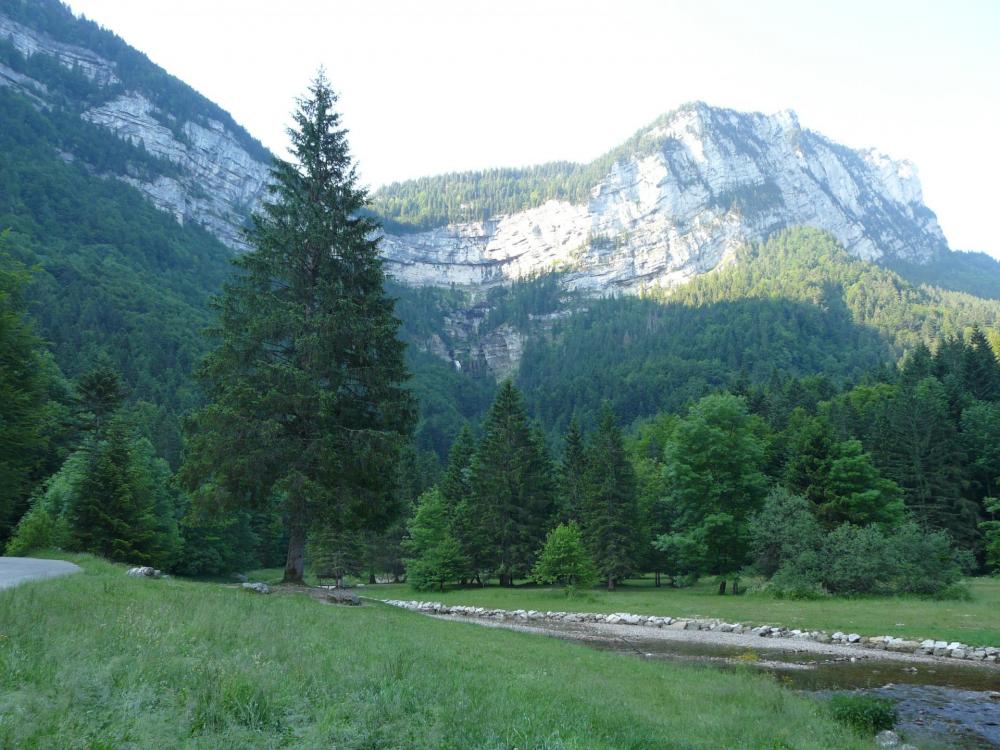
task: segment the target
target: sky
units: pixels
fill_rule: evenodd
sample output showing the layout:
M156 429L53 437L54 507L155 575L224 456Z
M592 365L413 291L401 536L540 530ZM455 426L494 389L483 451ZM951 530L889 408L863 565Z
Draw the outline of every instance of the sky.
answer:
M603 0L200 0L68 0L71 9L107 27L225 109L275 153L284 156L290 112L321 64L340 97L340 107L363 182L370 186L443 172L564 160L587 161L612 148L660 114L691 100L748 111L796 110L802 125L852 147L874 147L917 164L927 205L935 211L952 248L1000 253L995 233L995 182L1000 173L1000 42L1000 0L809 0Z

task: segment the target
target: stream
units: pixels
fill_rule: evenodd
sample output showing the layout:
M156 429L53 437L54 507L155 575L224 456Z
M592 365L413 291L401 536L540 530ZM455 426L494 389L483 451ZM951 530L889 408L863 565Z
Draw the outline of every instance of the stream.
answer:
M913 663L878 659L876 651L871 658L847 658L822 654L774 649L733 646L589 634L576 624L547 623L539 629L555 637L570 638L596 649L630 654L643 658L712 665L724 669L760 669L770 674L783 685L791 689L821 695L850 691L859 691L895 700L899 719L896 730L917 747L943 747L977 750L1000 747L1000 694L1000 670L946 663Z

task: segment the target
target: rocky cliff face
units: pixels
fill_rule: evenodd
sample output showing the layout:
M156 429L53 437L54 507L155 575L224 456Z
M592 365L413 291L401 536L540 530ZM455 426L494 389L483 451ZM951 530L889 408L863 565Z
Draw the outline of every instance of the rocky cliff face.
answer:
M792 225L808 225L828 230L855 255L868 260L899 259L920 263L930 261L948 247L933 213L923 205L920 185L913 165L872 150L855 152L801 127L791 111L769 116L712 108L700 103L686 106L640 134L635 153L618 160L581 205L552 200L536 208L482 222L455 224L423 232L385 236L384 248L390 272L401 280L414 285L489 285L554 270L565 271L567 286L594 294L639 293L645 288L673 286L721 265L740 245Z
M173 113L161 111L144 93L126 88L118 74L116 63L88 49L55 40L47 34L14 21L0 13L0 39L5 40L24 56L47 55L65 67L79 72L106 93L105 101L82 112L80 117L104 127L179 167L170 174L142 178L132 175L113 175L137 187L158 207L172 214L181 222L193 221L203 226L232 248L244 249L240 231L252 209L256 208L265 195L268 168L262 160L251 155L240 143L240 139L221 122L210 118L180 121ZM0 85L13 86L26 94L41 106L47 106L49 93L44 83L0 64Z

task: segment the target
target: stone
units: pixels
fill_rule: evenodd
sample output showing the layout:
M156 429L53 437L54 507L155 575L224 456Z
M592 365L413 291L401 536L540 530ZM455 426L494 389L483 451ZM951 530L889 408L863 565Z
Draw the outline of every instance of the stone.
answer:
M854 633L850 633L852 634L848 634L846 638L847 642L852 644L857 643L861 640L861 635Z
M901 745L901 740L898 734L891 730L883 730L876 734L875 739L875 743L878 747L887 748L897 748Z
M334 588L327 591L325 596L326 600L332 603L341 604L351 606L359 606L362 602L358 595L348 590Z
M249 591L260 594L269 594L270 592L268 585L262 582L245 582L241 584L243 590Z
M148 566L140 566L131 568L127 571L127 575L134 577L161 578L162 574L161 571Z

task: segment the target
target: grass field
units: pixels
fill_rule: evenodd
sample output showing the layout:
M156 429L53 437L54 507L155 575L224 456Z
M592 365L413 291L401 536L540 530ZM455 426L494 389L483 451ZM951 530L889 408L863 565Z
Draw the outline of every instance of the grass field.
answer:
M275 748L632 748L860 748L873 746L829 718L822 703L786 691L765 676L650 662L595 651L553 639L441 621L375 604L353 609L326 605L300 594L257 595L216 584L127 578L122 568L92 558L76 556L85 573L0 592L0 748Z
M1000 646L1000 578L978 578L967 581L972 601L939 601L910 597L858 598L830 598L818 600L779 600L765 594L751 593L738 596L718 596L714 582L706 581L686 589L654 588L650 579L635 580L613 592L592 590L568 598L561 589L529 586L506 589L497 587L449 589L444 592L416 592L407 585L376 585L365 590L367 595L380 598L417 599L509 609L528 609L561 611L620 612L678 617L707 617L759 624L785 625L791 628L837 630L865 635L892 635L904 637L930 637L976 645Z

